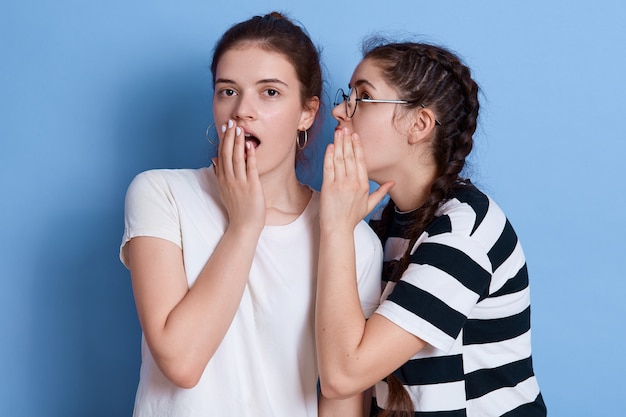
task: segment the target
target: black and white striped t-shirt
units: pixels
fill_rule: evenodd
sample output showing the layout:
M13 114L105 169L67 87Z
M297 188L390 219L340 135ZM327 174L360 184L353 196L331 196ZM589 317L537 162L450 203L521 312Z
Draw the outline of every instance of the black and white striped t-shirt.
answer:
M424 348L394 373L404 385L412 398L417 416L473 417L500 416L546 416L546 409L532 368L529 285L525 258L516 234L501 209L487 196L467 182L439 210L436 218L417 241L412 251L408 268L397 283L387 282L382 298L383 302L376 312L428 343ZM396 213L385 243L385 271L405 253L409 241L405 237L412 213ZM376 384L376 400L379 407L385 408L388 391L385 381ZM374 214L370 222L376 230L379 215Z

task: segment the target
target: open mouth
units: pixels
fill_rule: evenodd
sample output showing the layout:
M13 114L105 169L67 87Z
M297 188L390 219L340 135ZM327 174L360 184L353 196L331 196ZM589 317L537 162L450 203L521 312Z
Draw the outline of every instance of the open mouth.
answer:
M249 143L256 149L260 144L260 140L256 137L247 133L244 135L246 144Z

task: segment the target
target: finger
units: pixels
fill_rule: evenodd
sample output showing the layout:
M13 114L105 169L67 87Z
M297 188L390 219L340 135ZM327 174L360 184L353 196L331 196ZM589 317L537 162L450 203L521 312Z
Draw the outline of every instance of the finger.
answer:
M249 143L245 143L246 153L246 167L248 179L258 179L259 177L257 165L256 152L256 148Z
M327 146L324 157L323 166L323 183L329 184L334 182L335 180L334 152L335 145L332 143Z
M334 145L333 161L335 173L335 180L340 180L344 178L346 174L345 169L345 164L343 151L344 135L344 131L340 129L335 131L334 140Z
M352 136L352 143L356 168L356 174L360 182L361 181L369 181L364 155L360 138L355 132Z
M368 198L368 204L367 208L369 214L376 206L395 185L395 181L390 181L383 184L370 194Z
M223 145L224 139L225 125L221 125L219 129L217 129L219 133L218 134L218 139L219 137L217 148L217 154L215 160L215 161L219 161L219 159L222 154ZM216 163L214 167L218 176L221 171L220 166Z
M346 129L344 135L343 149L344 163L346 175L353 177L357 175L357 169L355 157L354 142L354 134L350 134Z
M234 123L232 120L228 120L227 124L222 125L221 129L223 136L222 140L220 140L219 151L219 158L220 162L218 169L221 174L231 177L233 174L233 166L232 162L234 141Z
M238 126L234 126L233 130L234 132L233 157L233 172L236 178L240 178L241 179L246 178L247 171L246 164L246 151L245 136L243 130Z

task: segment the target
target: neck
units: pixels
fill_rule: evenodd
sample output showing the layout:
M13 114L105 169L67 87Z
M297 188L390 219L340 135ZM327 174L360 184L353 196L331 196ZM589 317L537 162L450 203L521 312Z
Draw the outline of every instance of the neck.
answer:
M310 188L300 183L297 178L293 169L288 173L284 173L280 175L273 173L264 174L261 178L266 205L266 225L282 225L287 224L295 220L304 210L310 200L312 192Z
M399 211L410 211L421 207L426 201L430 193L431 187L435 179L436 172L434 166L420 166L417 168L411 167L403 172L401 167L387 179L387 181L393 179L396 183L394 187L390 190L389 194Z

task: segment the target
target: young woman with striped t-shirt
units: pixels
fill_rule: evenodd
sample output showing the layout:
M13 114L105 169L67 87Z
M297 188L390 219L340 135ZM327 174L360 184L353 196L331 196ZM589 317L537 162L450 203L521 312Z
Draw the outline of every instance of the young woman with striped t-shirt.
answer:
M529 286L525 258L517 236L499 206L460 175L472 146L479 111L478 88L468 69L455 55L443 48L421 43L389 43L370 46L352 76L349 93L339 89L333 115L339 121L334 140L326 151L321 199L321 227L316 326L322 392L327 396L341 398L374 386L371 415L392 416L546 416L546 409L533 371L531 351ZM391 199L382 212L373 214L371 223L384 245L383 295L381 305L367 322L359 306L355 274L353 227L388 193ZM368 177L382 186L369 196Z

